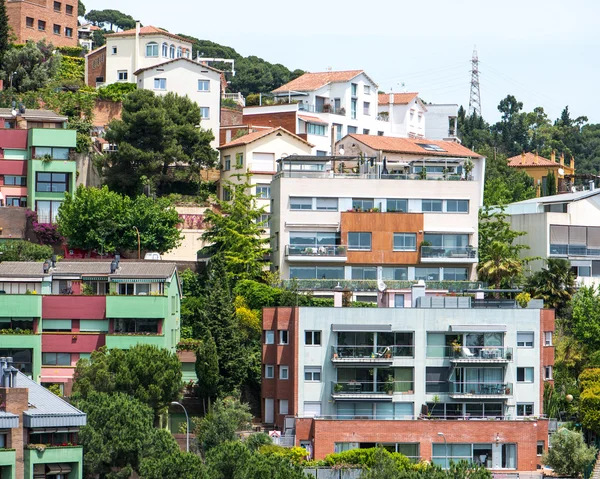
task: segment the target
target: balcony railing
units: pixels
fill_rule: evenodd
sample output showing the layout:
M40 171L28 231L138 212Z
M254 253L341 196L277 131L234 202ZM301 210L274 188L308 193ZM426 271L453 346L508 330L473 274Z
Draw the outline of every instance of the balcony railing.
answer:
M445 175L441 173L427 173L426 177L422 177L421 174L416 173L396 174L384 174L375 172L369 173L338 173L331 171L309 171L285 170L277 173L274 178L312 178L316 179L320 178L333 179L371 179L394 180L430 180L439 181L443 180L448 181L473 181L474 178L470 175L466 178L462 175L452 174Z
M413 357L414 345L403 345L381 346L376 347L372 345L357 345L355 346L332 346L332 359L389 359L396 357Z
M336 108L327 104L319 106L302 103L298 103L298 107L299 111L314 113L328 113L345 116L346 115L346 111L344 107Z
M456 260L467 259L477 261L477 248L471 246L463 247L451 247L429 246L421 246L421 259L431 259Z
M332 290L338 286L354 291L378 291L378 284L377 280L356 280L334 279L287 279L282 281L282 287L287 288L294 286L301 290ZM426 283L428 290L444 290L458 292L465 290L476 289L485 284L480 282L462 281L427 280ZM413 280L391 280L383 279L388 290L405 289L409 289L419 281Z
M313 244L304 244L300 245L286 245L285 250L285 256L315 256L346 257L346 247L337 245L326 245L316 246Z
M513 394L513 387L512 383L490 382L450 382L450 395L464 395L487 396L509 396Z
M245 107L246 105L245 99L243 95L241 93L237 92L238 93L224 93L223 95L223 99L229 99L234 101L240 105Z
M600 257L600 249L590 248L584 245L564 245L550 244L550 255L565 256L583 256Z
M492 362L497 361L512 361L513 357L513 347L491 346L434 346L428 345L426 351L427 358L449 358L454 361L458 362L462 360L466 361L471 360L484 362L488 361Z
M392 381L394 383L369 381L358 381L351 381L341 382L332 381L332 395L349 395L372 394L387 394L391 395L394 393L414 394L414 381Z

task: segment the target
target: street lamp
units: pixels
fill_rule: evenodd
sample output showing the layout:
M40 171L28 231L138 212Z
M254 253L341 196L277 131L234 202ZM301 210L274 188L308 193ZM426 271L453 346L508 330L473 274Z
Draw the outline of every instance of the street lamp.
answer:
M445 446L445 455L444 468L447 469L448 469L448 461L447 446L447 442L444 433L440 432L436 433L443 438Z
M184 411L186 418L186 452L189 452L189 417L186 409L181 403L174 401L170 404L181 406Z

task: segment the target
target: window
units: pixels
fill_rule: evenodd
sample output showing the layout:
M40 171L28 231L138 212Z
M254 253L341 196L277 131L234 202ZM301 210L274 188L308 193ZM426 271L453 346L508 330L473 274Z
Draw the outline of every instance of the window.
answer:
M259 198L265 199L269 199L271 195L270 194L270 185L269 185L260 184L256 186L256 196Z
M532 403L517 403L516 408L516 415L519 416L529 416L533 415L534 411L534 404Z
M279 414L287 415L288 413L288 400L280 400L279 402L280 406L279 410Z
M70 366L71 364L71 353L42 353L42 365L49 365Z
M265 344L274 344L274 342L275 332L271 330L267 330L266 332L265 330Z
M154 89L157 90L166 90L166 79L164 78L155 78L154 81Z
M356 134L357 132L357 127L355 126L347 126L348 134Z
M415 267L415 280L436 281L440 281L440 268Z
M352 208L356 210L366 211L372 209L374 206L374 199L354 198L352 200Z
M225 157L224 155L224 169L225 171L229 171L231 168L231 157L230 155L226 155Z
M25 207L27 206L27 197L13 197L7 196L6 199L6 206Z
M377 280L377 267L360 267L352 266L351 271L351 280Z
M368 135L370 134L370 129L363 129L363 134Z
M41 31L45 31L46 27L46 22L41 20L38 20L38 30Z
M393 238L393 251L416 251L416 233L394 233Z
M119 70L117 71L118 81L127 81L128 79L128 71L126 70Z
M66 5L66 14L69 15L73 15L73 6L71 5Z
M351 95L353 96L357 96L357 86L359 86L355 83L352 83L351 86Z
M289 336L289 332L286 330L279 330L279 344L282 345L286 345L288 344Z
M443 280L448 281L468 281L468 272L467 268L449 268L445 267L443 270Z
M264 228L269 228L271 227L270 220L270 215L268 214L261 214L257 222L259 224Z
M351 102L351 119L356 119L357 117L357 101L354 99L352 99Z
M289 378L289 367L287 366L280 366L279 369L279 379L282 380L288 380Z
M117 47L115 46L113 46L111 50L111 53L114 55L116 55L118 51Z
M405 300L405 296L402 294L397 294L397 292L394 296L394 307L397 308L404 308Z
M470 212L469 211L469 200L446 200L446 212L466 213Z
M382 280L408 280L408 267L388 267L384 266L382 269Z
M537 441L537 454L538 456L542 456L544 453L545 445L545 441L541 440L543 441Z
M304 380L307 382L320 382L321 380L321 367L319 366L305 366L304 371Z
M73 37L73 29L69 27L66 27L65 30L65 36L71 38Z
M163 43L162 46L162 56L166 58L168 57L168 45L167 43Z
M321 345L321 331L305 331L305 345Z
M315 135L324 136L326 135L326 126L324 125L319 125L312 123L307 123L307 133Z
M231 199L231 192L229 188L225 187L223 187L222 192L222 199L225 201L230 201Z
M370 86L368 85L364 85L364 93L365 95L369 95L370 93Z
M534 338L534 333L532 332L517 332L517 347L529 348L533 348Z
M333 266L311 266L309 267L290 267L290 278L305 279L344 279L344 266L337 267Z
M177 47L177 58L181 58L183 56L183 52L182 47Z
M348 248L352 250L363 250L367 251L371 250L371 233L363 232L348 232Z
M53 33L57 35L60 35L61 33L61 25L55 24L53 26Z
M547 346L552 346L552 338L553 334L552 331L546 331L544 334L544 345Z
M38 217L38 222L45 224L56 223L58 216L58 210L62 202L63 201L36 201L36 210Z
M265 369L264 376L266 379L273 379L274 377L274 365L265 365Z
M553 367L551 366L545 366L544 369L544 379L547 380L553 380Z
M306 197L290 197L290 210L312 210L312 198Z
M34 19L31 17L26 17L26 27L29 28L33 28L34 26Z
M44 192L63 193L69 191L69 174L65 173L38 173L36 175L36 192Z
M518 367L517 370L517 382L533 383L534 379L534 371L533 367Z
M198 91L210 91L210 81L208 80L198 80Z
M69 159L69 148L63 148L53 147L55 148L47 147L35 147L35 151L34 158L37 159L43 158L49 156L53 159L57 160L65 160Z
M200 107L200 112L202 120L203 119L209 119L210 117L210 108L208 107Z
M158 57L159 53L159 47L157 43L155 42L149 42L146 46L146 57Z
M388 199L386 200L387 208L387 212L407 212L408 210L408 200L404 199Z
M7 186L27 186L27 177L25 176L14 176L6 175L8 176L4 176L4 185Z
M235 167L236 169L243 168L244 164L244 157L243 153L236 153L235 158L236 162Z
M159 334L159 327L160 319L154 319L124 318L116 318L114 321L114 330L118 333L142 333Z
M150 292L150 283L119 283L118 288L118 295L148 295Z
M422 201L422 212L442 212L442 204L443 204L442 200L424 199Z
M338 198L316 198L316 209L319 211L338 211Z
M172 59L176 58L175 57L175 47L174 45L170 45L169 50L169 57Z
M370 102L363 102L363 114L367 116L370 115Z

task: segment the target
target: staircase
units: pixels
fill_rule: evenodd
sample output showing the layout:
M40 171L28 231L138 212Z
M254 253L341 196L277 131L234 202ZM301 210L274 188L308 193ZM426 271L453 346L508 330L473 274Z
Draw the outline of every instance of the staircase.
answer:
M590 476L589 475L589 479L600 479L600 453L597 459L593 470Z

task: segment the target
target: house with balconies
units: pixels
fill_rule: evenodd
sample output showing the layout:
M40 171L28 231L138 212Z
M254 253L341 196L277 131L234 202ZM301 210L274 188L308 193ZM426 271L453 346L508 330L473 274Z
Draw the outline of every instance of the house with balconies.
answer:
M11 357L0 357L0 478L83 478L83 448L79 445L78 436L81 427L86 425L87 418L85 414L31 379L20 371L18 366Z
M180 288L175 264L161 261L152 262L122 261L58 261L54 259L43 262L0 262L0 357L12 356L16 367L36 381L46 384L58 384L67 392L70 388L75 366L79 359L90 357L91 352L101 347L127 349L136 344L149 344L175 351L180 335Z
M293 444L308 448L317 461L332 453L378 445L404 454L414 461L426 460L447 467L450 460L466 459L494 470L534 471L548 445L549 421L544 417L543 394L545 384L552 384L554 311L543 309L542 301L532 300L524 310L512 299L487 299L484 289L470 290L459 296L428 296L425 281L412 287L412 303L405 308L341 308L343 290L335 291L334 308L267 308L263 309L262 400L262 420L269 427L282 431Z
M409 284L422 279L436 284L442 289L472 287L476 277L478 238L478 210L482 206L484 158L454 142L351 135L337 145L339 155L331 157L287 157L279 160L278 170L271 185L271 241L273 269L279 272L284 283L295 278L300 289L331 291L337 285L350 288L360 301L376 301L378 290L396 291L386 299L400 308L410 301ZM367 146L365 138L387 142L382 153ZM364 151L358 151L358 143L364 146ZM354 154L342 153L346 148Z
M591 190L536 198L510 204L504 207L505 212L513 230L526 232L527 234L516 239L517 243L529 246L522 254L541 258L530 263L532 270L538 270L544 266L544 260L551 258L563 258L569 261L580 286L591 286L600 284L600 189L589 189Z

